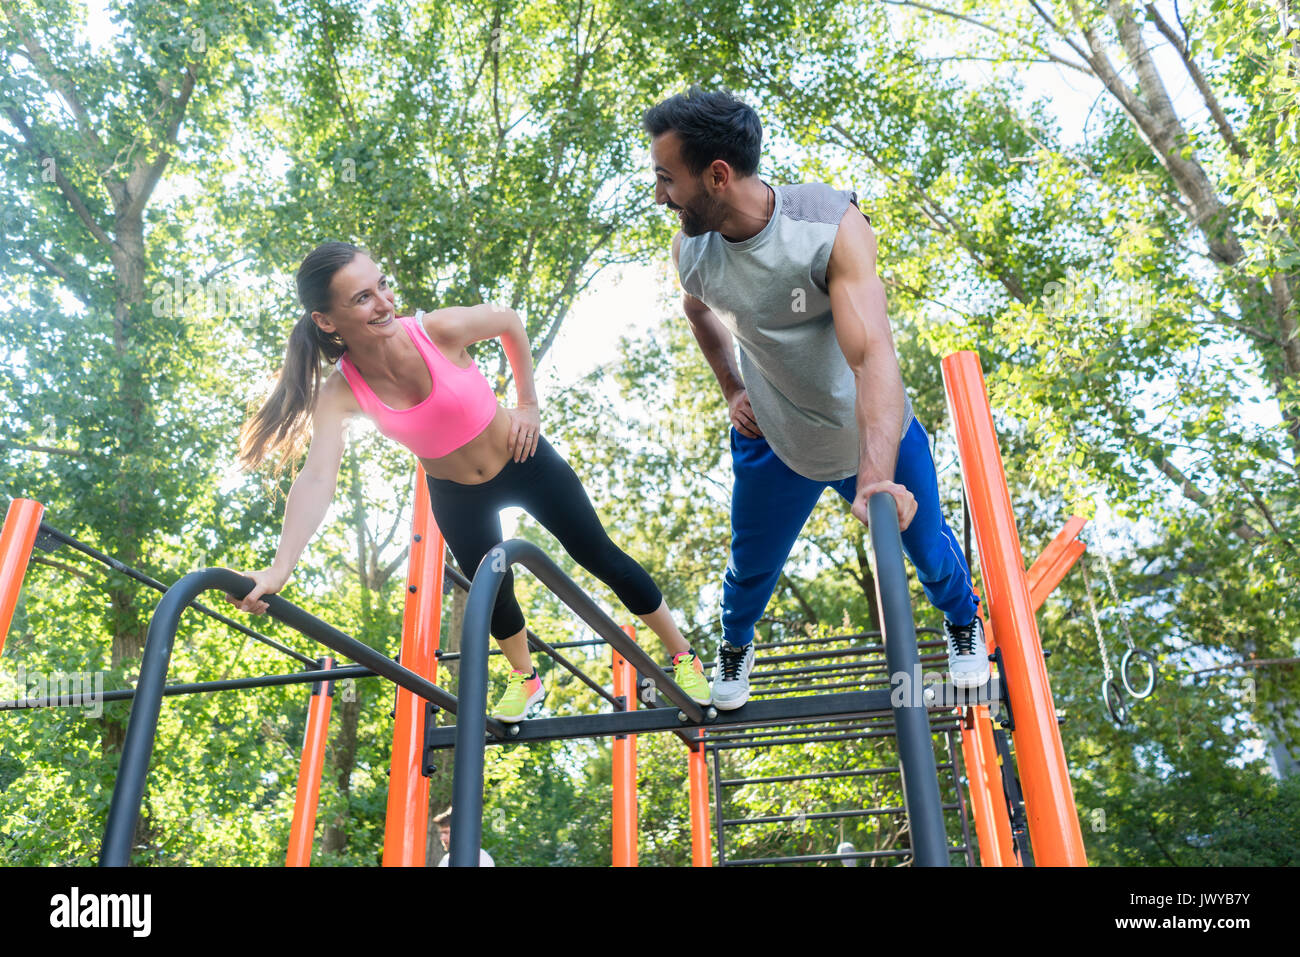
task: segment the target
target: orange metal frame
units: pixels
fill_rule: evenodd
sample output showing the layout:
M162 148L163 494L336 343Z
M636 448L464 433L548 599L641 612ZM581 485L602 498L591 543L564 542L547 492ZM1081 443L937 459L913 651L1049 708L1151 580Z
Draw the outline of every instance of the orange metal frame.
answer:
M41 503L26 499L14 499L8 508L3 529L0 533L0 654L2 654L5 641L19 597L32 550L45 509Z
M1020 862L1015 850L1005 792L1002 782L989 708L985 704L961 709L963 717L961 741L967 772L967 789L975 822L981 866L1019 866ZM996 647L982 603L979 612L985 627L987 652L991 655Z
M332 701L333 681L323 681L312 693L303 744L300 771L297 782L295 808L291 826L286 867L304 867L310 865L312 847ZM335 659L326 656L322 663L323 670L333 670Z
M692 867L712 867L708 774L704 738L705 732L701 730L696 747L688 753L688 767L692 847Z
M1017 866L1021 863L1014 848L989 711L985 705L964 709L962 748L968 772L968 787L981 853L982 866ZM1026 573L1033 608L1035 613L1085 550L1084 543L1075 540L1087 521L1073 515ZM989 654L997 648L992 632L985 620Z
M1074 515L1026 573L982 373L976 354L962 351L943 359L943 372L987 590L989 651L998 646L994 635L1010 636L1002 646L1008 691L1018 722L1012 737L1019 755L1026 808L1037 863L1044 865L1087 865L1034 614L1086 549L1076 538L1086 521ZM425 703L406 689L398 689L383 865L422 866L427 854L428 778L422 773ZM418 466L401 658L402 665L435 682L441 611L444 541L432 517L424 471ZM962 741L972 808L984 866L1014 866L1019 863L1014 850L988 708L968 709ZM331 703L329 693L312 695L286 866L309 865ZM0 534L0 654L14 613L44 509L38 501L13 499ZM617 866L637 866L636 735L614 740L613 864ZM707 769L701 734L700 745L688 754L693 866L712 866ZM637 707L635 669L614 651L614 694L624 696L630 710ZM624 628L635 639L635 628Z
M409 690L398 687L384 841L383 866L423 866L427 863L429 779L423 774L425 702ZM416 466L414 510L400 664L435 683L438 665L435 654L439 645L444 573L444 539L433 518L424 469Z
M612 862L614 867L634 867L638 865L638 847L637 754L636 735L615 736L613 743L613 777ZM688 751L688 768L692 858L692 867L712 867L707 767L702 730L697 747ZM638 708L635 667L613 649L614 695L626 699L628 711ZM635 628L624 625L624 631L635 640Z
M961 469L977 542L991 628L1001 649L1008 694L1016 721L1013 739L1018 760L1031 841L1037 864L1045 866L1086 866L1086 857L1034 613L1037 606L1033 603L982 370L976 353L960 352L945 357L942 367L950 412L955 426ZM1065 532L1045 551L1041 582L1049 581L1071 554L1069 544L1053 549ZM993 766L981 739L982 758L970 773L973 785L977 771L986 783ZM1005 855L998 847L997 862L1005 863Z
M636 867L638 863L638 823L636 735L616 736L613 742L613 781L612 862L614 867ZM637 709L636 675L634 666L613 649L613 674L614 696L623 698L629 711ZM624 631L635 640L636 634L634 626L624 626Z
M1031 606L1036 613L1047 597L1056 587L1086 550L1084 543L1076 539L1087 521L1079 516L1072 516L1061 531L1046 548L1026 573L1030 592Z
M961 742L967 770L968 788L976 828L981 866L1017 866L1019 862L1015 852L1008 813L993 736L993 730L988 708L981 705L965 709Z

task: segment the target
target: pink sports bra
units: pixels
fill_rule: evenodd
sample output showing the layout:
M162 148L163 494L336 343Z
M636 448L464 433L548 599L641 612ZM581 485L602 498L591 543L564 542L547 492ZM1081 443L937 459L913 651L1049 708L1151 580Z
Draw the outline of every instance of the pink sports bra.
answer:
M429 337L423 326L421 310L415 317L398 317L424 360L433 382L430 394L420 403L408 409L393 409L378 399L345 353L337 363L363 412L373 420L381 433L403 445L422 458L440 458L463 446L483 432L494 418L498 405L495 394L475 362L463 369L445 357Z

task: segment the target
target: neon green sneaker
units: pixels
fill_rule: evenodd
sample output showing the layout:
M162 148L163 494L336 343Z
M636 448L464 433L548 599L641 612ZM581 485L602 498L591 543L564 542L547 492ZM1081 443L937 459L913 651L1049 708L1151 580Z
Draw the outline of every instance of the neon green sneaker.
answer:
M673 657L674 669L674 681L699 705L709 705L712 699L710 686L703 673L703 668L697 656L686 651Z
M507 680L507 687L493 712L494 717L504 722L515 723L522 721L530 708L544 699L546 692L539 677L531 677L513 669Z

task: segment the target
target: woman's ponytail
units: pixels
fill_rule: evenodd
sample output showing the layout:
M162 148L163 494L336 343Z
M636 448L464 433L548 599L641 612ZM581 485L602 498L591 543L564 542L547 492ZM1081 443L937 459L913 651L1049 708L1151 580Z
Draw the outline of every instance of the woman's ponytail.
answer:
M304 260L297 273L297 289L304 311L291 332L282 369L271 395L241 431L238 461L245 470L256 469L269 459L273 460L273 471L278 472L300 456L308 438L310 422L320 389L322 361L334 364L347 348L339 335L322 330L310 316L313 311L327 311L330 307L330 282L337 271L347 265L362 250L349 243L330 242L318 247Z

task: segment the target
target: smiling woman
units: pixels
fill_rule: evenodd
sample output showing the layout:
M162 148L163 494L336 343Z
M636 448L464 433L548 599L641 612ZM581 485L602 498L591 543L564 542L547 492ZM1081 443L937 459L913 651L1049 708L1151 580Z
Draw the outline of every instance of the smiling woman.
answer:
M274 454L277 467L297 457L310 431L308 456L290 491L279 546L270 569L244 573L257 584L246 596L226 598L245 611L261 613L268 607L262 596L280 591L323 519L334 493L343 451L344 424L350 416L366 415L384 435L412 450L426 471L434 517L462 571L471 576L486 553L503 539L499 511L512 505L524 508L551 531L574 560L608 585L625 606L659 635L674 661L676 682L702 705L710 702L710 689L697 659L676 626L661 593L644 569L610 540L575 473L542 436L529 343L522 321L513 310L492 305L447 308L398 317L387 279L365 252L348 243L330 242L309 253L297 273L297 289L304 312L291 333L284 366L273 394L243 430L239 459L245 468L256 468ZM507 573L493 612L491 630L514 669L494 716L505 721L518 721L546 695L528 652L524 617L513 595L513 574ZM519 402L515 409L503 409L466 348L472 343L499 336L516 379ZM322 360L338 369L322 382Z

